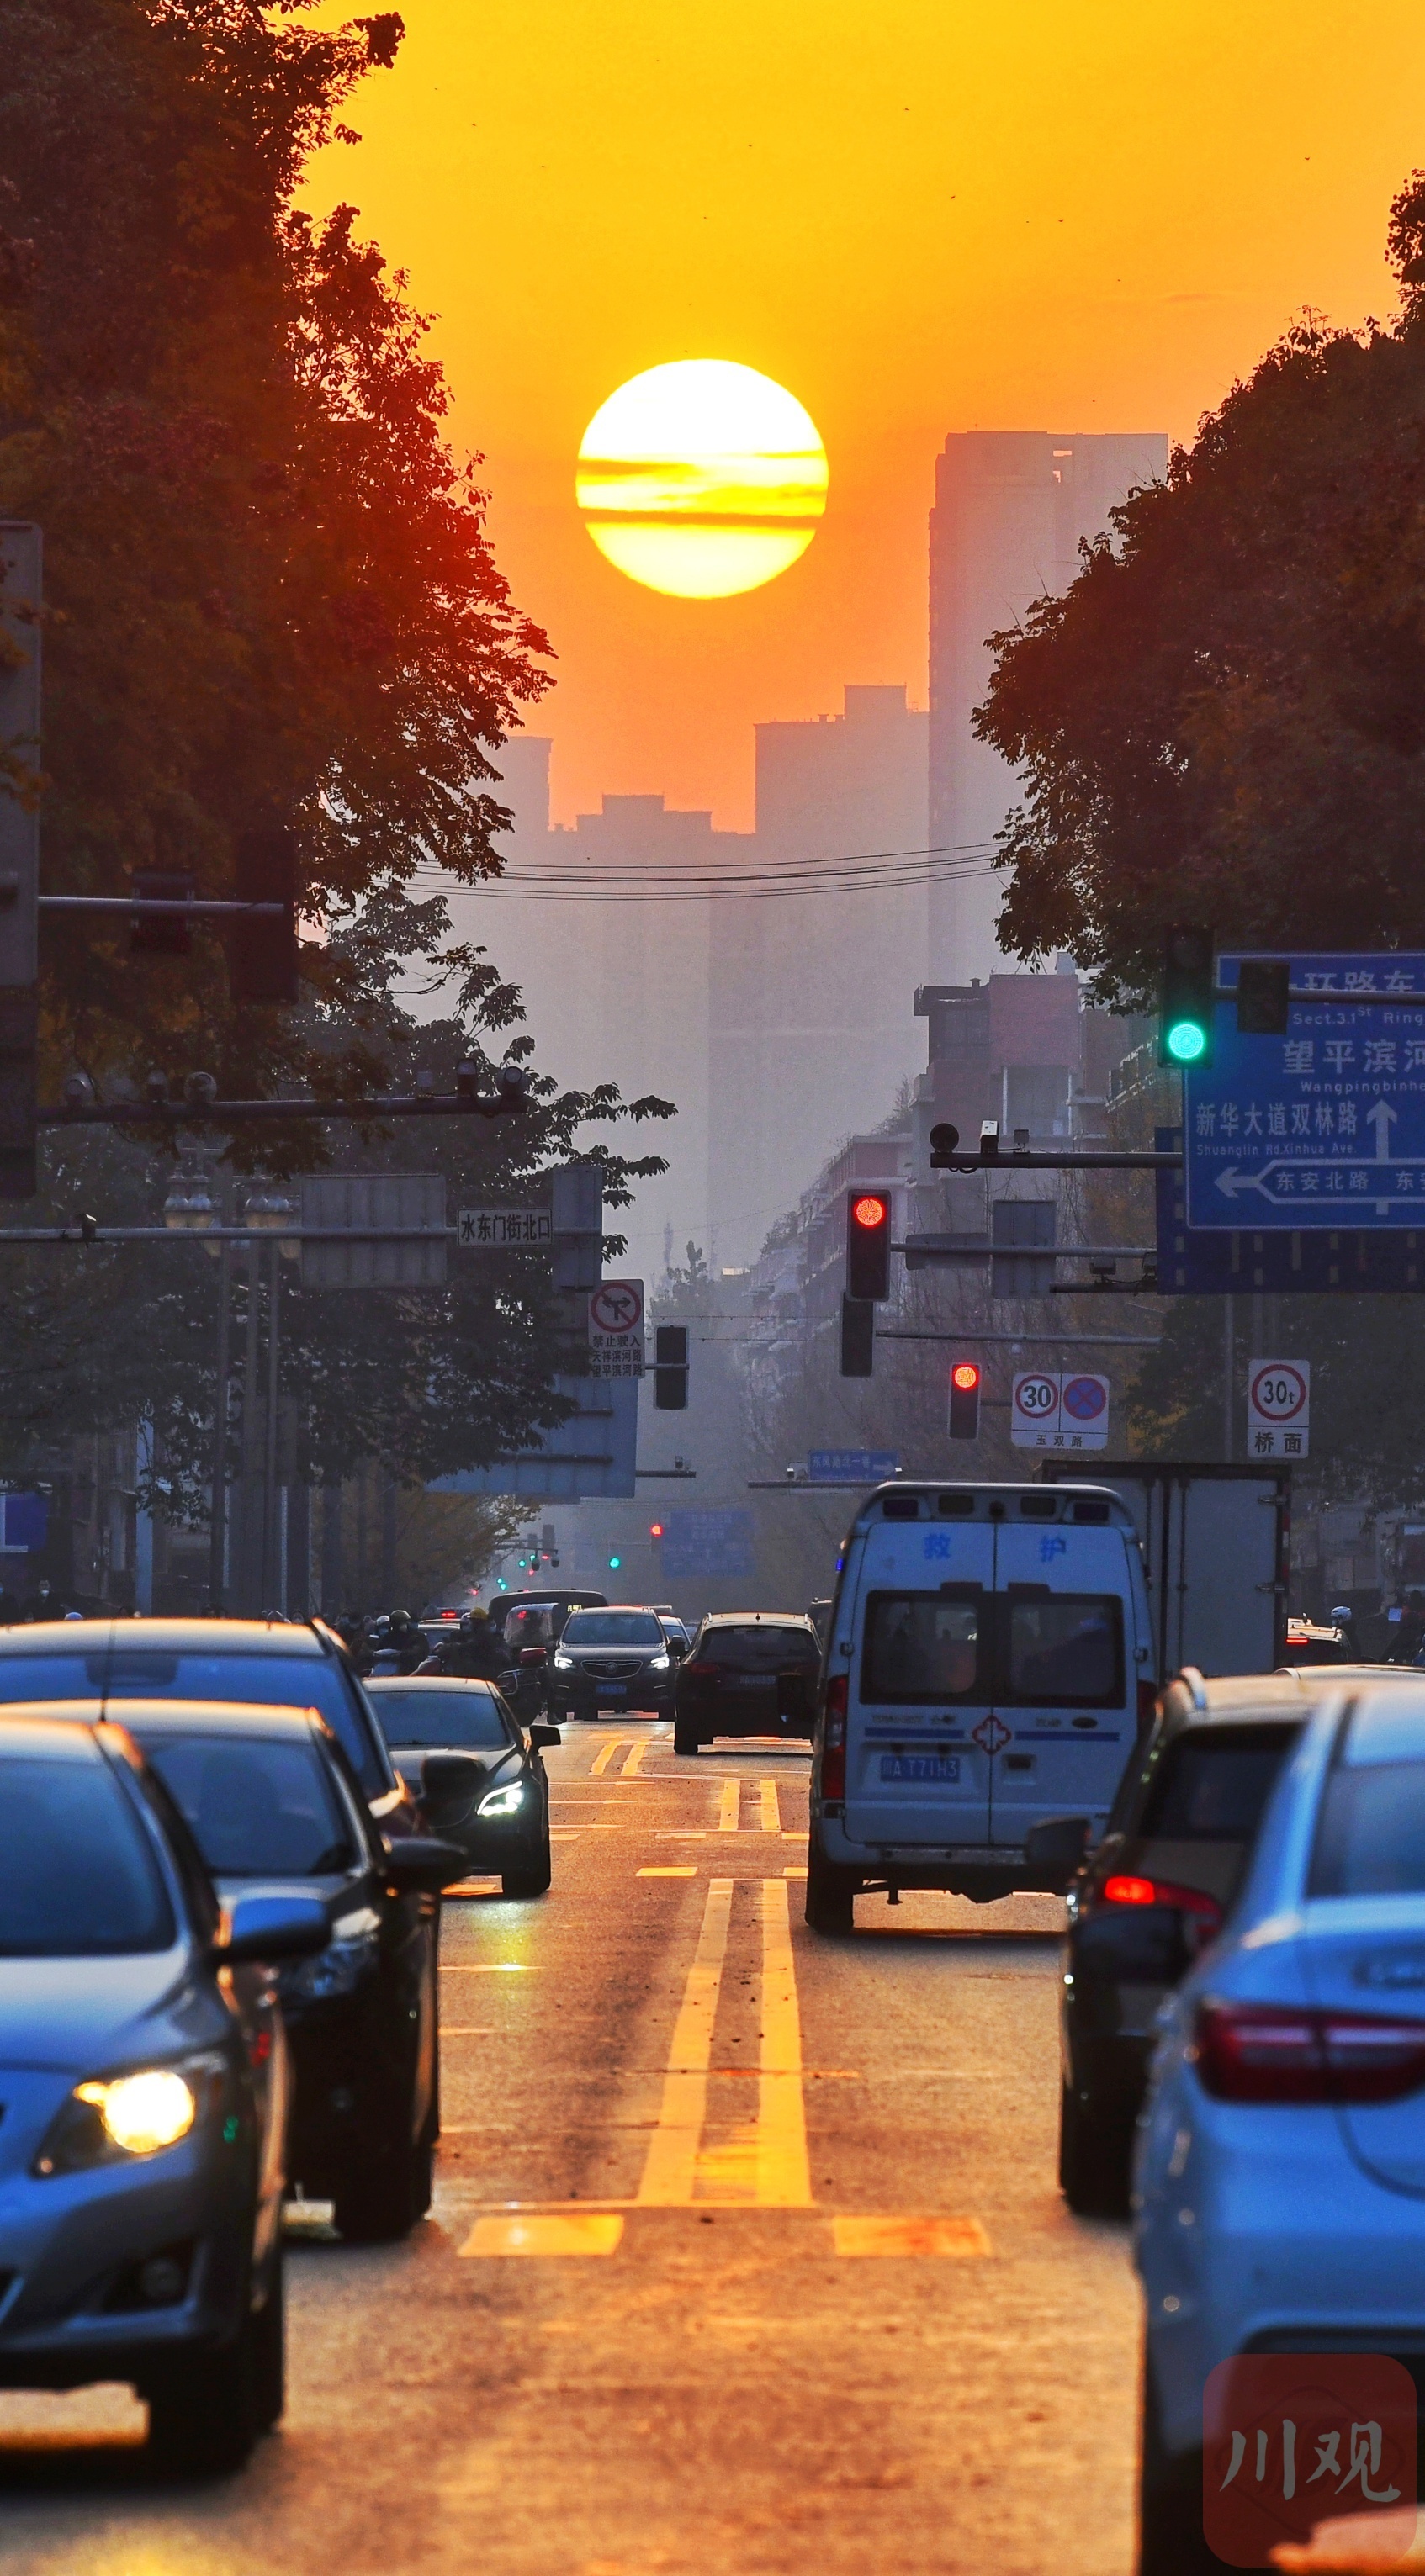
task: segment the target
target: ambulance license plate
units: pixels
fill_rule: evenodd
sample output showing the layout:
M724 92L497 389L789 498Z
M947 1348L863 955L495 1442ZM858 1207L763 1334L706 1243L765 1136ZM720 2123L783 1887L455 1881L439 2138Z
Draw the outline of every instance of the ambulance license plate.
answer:
M880 1776L883 1781L904 1781L922 1783L958 1783L960 1776L960 1760L958 1756L904 1755L882 1755L880 1763Z

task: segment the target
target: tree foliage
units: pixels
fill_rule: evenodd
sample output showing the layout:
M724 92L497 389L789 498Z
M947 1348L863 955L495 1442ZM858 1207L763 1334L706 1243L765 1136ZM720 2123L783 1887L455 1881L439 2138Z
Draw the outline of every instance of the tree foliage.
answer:
M546 684L544 636L516 609L488 544L476 462L456 460L444 439L448 390L398 276L358 237L349 205L318 221L293 203L298 176L361 77L393 60L402 21L390 12L333 31L256 0L0 0L0 514L39 519L46 535L44 883L53 890L122 893L135 867L192 871L202 893L228 892L236 835L277 819L296 831L307 916L325 931L374 901L387 955L416 955L445 930L442 907L401 902L418 865L476 880L496 866L490 839L502 820L490 754ZM205 1061L248 1092L284 1071L334 1073L315 1023L231 1010L219 944L200 936L194 958L125 975L113 940L46 926L45 1024L51 1069L145 1069L203 1034ZM342 1028L340 1073L370 1073L384 1036L357 944L321 940L305 950L311 992Z
M1425 882L1418 861L1425 809L1425 173L1417 173L1394 203L1388 247L1403 294L1395 325L1346 332L1310 318L1294 328L1172 458L1167 481L1135 494L1113 515L1115 533L1085 550L1081 573L1064 597L1039 601L1020 628L995 637L998 659L976 730L1022 770L1025 798L1001 837L1001 863L1011 875L1001 939L1026 961L1066 947L1114 999L1147 993L1169 922L1205 918L1232 940L1273 946L1376 947L1425 943Z

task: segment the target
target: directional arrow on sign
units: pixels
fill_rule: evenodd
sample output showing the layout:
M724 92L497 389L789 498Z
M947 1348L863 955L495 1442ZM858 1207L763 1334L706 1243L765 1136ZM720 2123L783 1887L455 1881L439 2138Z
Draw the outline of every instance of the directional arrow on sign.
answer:
M1216 1187L1231 1200L1247 1189L1257 1190L1270 1197L1270 1192L1261 1176L1244 1173L1234 1166L1229 1166L1226 1171L1216 1176Z
M1366 1123L1374 1129L1376 1159L1383 1162L1390 1159L1389 1137L1391 1128L1397 1121L1398 1112L1383 1100L1379 1100L1366 1115Z

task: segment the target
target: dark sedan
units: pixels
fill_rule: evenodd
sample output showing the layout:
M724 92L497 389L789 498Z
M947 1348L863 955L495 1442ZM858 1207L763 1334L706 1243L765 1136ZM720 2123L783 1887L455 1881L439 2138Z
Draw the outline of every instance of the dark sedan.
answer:
M801 1616L751 1612L705 1617L677 1671L673 1747L679 1755L692 1755L716 1737L782 1736L810 1740L814 1729L816 1683L821 1649L812 1621Z
M337 2226L352 2241L379 2242L403 2236L430 2204L433 2148L439 2131L438 1890L463 1874L463 1857L450 1844L412 1835L388 1842L370 1817L340 1745L315 1710L125 1699L122 1719L179 1807L225 1900L254 1885L322 1897L329 1936L319 1953L281 1973L279 1988L294 2069L287 2169L309 2198L334 2201ZM90 1704L58 1704L53 1713L88 1719L97 1713Z
M1154 1732L1124 1775L1104 1836L1069 1887L1062 2001L1061 2187L1071 2208L1084 2215L1126 2212L1134 2128L1144 2098L1158 2008L1221 1928L1241 1883L1271 1786L1309 1711L1308 1680L1291 1674L1209 1681L1189 1672L1166 1688ZM1082 1850L1088 1820L1062 1818L1037 1827L1028 1838L1029 1857L1054 1864L1075 1832Z
M499 1691L483 1680L417 1676L406 1679L374 1679L368 1687L392 1755L404 1772L419 1777L423 1810L433 1829L461 1849L472 1872L499 1874L505 1896L528 1899L546 1893L551 1883L548 1782L541 1749L561 1742L558 1727L535 1723L526 1737Z
M326 1940L325 1911L310 1889L234 1891L225 1914L186 1827L124 1728L27 1712L0 1727L0 1794L7 1843L0 1897L0 2386L67 2389L98 2381L130 2382L148 2403L150 2450L180 2471L230 2469L281 2413L285 2394L281 2213L288 2057L268 1963L315 1953Z
M601 1709L647 1711L664 1716L672 1709L674 1662L659 1614L644 1606L614 1606L571 1612L548 1667L548 1703L550 1718L594 1719Z

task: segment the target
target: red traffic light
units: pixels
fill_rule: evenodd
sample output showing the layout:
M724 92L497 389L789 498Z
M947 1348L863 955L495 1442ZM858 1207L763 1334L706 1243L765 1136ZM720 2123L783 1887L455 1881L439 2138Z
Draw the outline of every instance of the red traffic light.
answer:
M848 1191L846 1201L846 1292L854 1301L884 1301L889 1295L891 1206L888 1196L872 1191Z
M952 1439L973 1440L978 1439L982 1372L980 1364L967 1360L951 1364L947 1431Z
M981 1372L977 1364L966 1362L962 1362L955 1365L951 1372L952 1384L956 1389L968 1391L978 1387Z
M661 1521L656 1521L650 1525L649 1534L651 1539L661 1539L664 1534L664 1526Z

